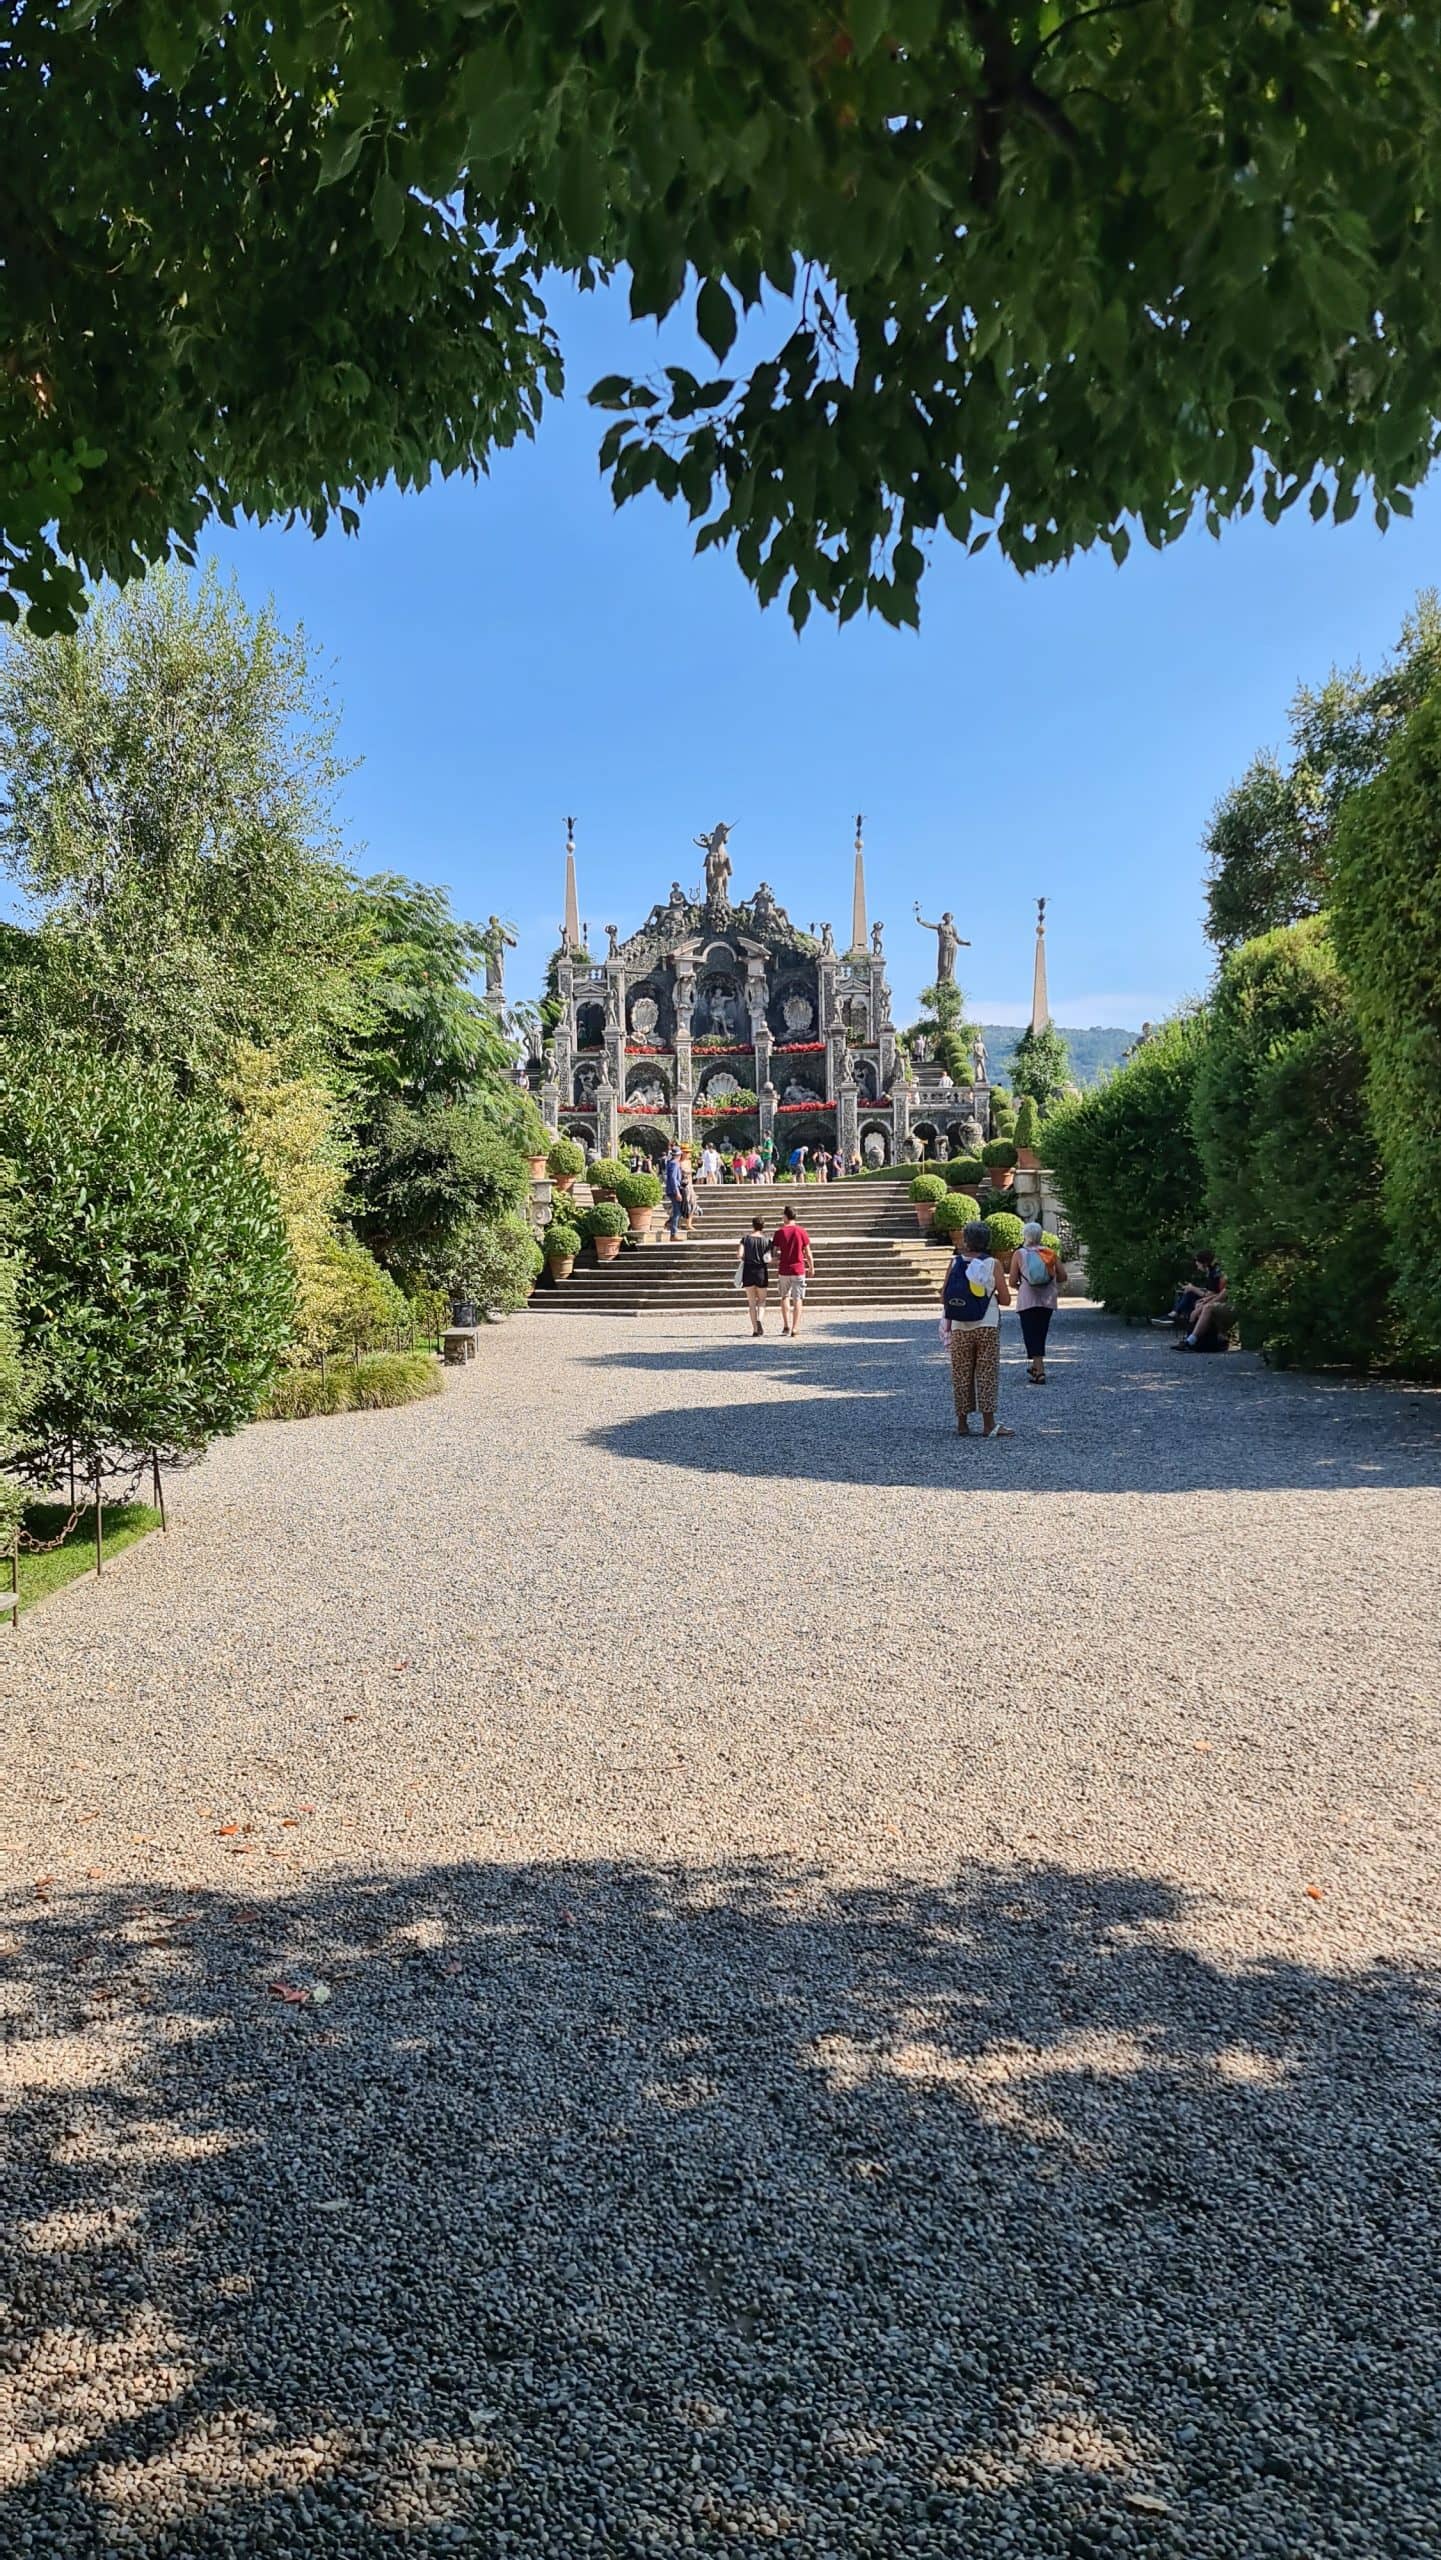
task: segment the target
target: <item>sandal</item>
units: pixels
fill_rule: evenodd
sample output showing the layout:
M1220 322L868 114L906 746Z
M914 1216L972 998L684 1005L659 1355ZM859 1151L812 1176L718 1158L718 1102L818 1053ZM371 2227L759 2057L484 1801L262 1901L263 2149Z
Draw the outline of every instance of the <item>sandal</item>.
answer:
M985 1440L993 1440L999 1438L1017 1436L1012 1428L997 1421L988 1432L984 1430L981 1435Z

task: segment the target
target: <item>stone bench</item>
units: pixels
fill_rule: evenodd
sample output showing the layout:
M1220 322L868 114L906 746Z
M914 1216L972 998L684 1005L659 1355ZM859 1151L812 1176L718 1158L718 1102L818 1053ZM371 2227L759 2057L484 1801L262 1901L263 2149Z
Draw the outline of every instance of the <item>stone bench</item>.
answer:
M479 1327L458 1326L447 1328L443 1338L443 1357L446 1365L462 1365L476 1356Z

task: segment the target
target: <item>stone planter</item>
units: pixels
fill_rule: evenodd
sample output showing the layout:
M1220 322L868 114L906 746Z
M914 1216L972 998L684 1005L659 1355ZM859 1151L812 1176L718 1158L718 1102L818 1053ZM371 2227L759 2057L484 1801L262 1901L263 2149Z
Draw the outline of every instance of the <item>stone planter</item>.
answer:
M573 1271L574 1256L546 1256L546 1266L552 1281L557 1283L567 1280Z
M935 1202L917 1201L913 1205L918 1226L923 1232L932 1226L935 1213Z
M621 1250L622 1238L618 1236L597 1236L593 1239L595 1254L597 1262L609 1263L617 1259Z

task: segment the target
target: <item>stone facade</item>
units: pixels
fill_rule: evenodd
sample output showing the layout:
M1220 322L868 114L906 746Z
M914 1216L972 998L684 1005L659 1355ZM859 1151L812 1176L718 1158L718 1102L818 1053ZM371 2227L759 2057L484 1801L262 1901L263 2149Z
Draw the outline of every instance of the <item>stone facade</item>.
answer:
M796 1143L831 1147L874 1164L955 1153L975 1130L989 1129L989 1084L958 1086L927 1060L912 1064L898 1048L879 925L864 945L841 953L828 924L818 936L795 926L764 881L749 900L732 905L724 882L693 899L676 883L636 931L599 962L569 947L558 953L552 975L559 1014L536 1078L545 1121L578 1137L596 1154L663 1153L673 1137L697 1149L709 1137L725 1149L771 1137L783 1158Z

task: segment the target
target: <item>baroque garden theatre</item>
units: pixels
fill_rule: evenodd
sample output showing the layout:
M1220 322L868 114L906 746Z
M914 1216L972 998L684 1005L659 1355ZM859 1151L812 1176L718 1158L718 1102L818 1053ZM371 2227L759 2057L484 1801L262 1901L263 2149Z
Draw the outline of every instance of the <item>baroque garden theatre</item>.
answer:
M550 1025L544 1057L531 1067L545 1118L608 1158L636 1147L659 1158L673 1138L696 1147L710 1139L727 1151L771 1136L781 1159L798 1143L835 1149L874 1165L977 1145L989 1130L990 1094L984 1046L977 1042L971 1082L960 1086L924 1055L912 1059L897 1041L880 924L867 925L862 841L858 821L850 935L841 948L829 922L812 931L796 926L764 880L745 900L732 902L728 824L694 840L705 854L705 882L688 895L677 880L628 939L607 926L608 953L598 961L581 946L572 836L567 845L566 921L550 973ZM953 968L956 939L948 916L940 933Z

